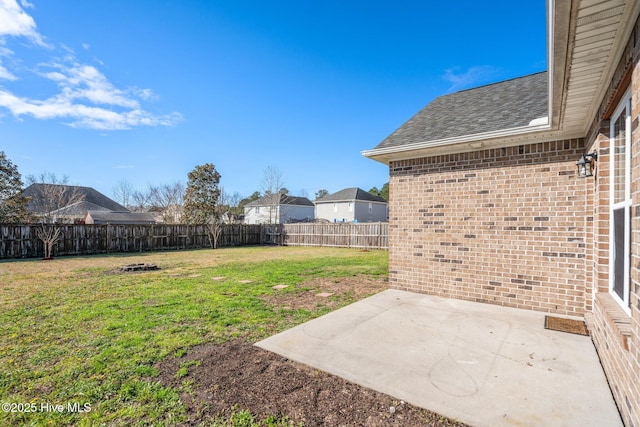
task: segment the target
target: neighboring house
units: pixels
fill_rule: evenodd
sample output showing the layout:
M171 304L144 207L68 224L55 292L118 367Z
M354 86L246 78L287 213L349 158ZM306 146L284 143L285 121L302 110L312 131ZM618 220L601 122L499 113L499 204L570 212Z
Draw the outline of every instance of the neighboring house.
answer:
M123 224L142 225L157 224L162 219L161 215L154 213L114 212L116 211L110 211L99 210L95 211L87 211L82 221L86 224L93 224L97 225L104 224L109 224L116 225Z
M640 92L639 0L549 1L548 59L549 71L438 97L373 149L362 154L389 166L390 178L390 286L442 296L572 316L586 320L625 425L640 426L640 168Z
M183 211L183 205L173 204L166 207L161 207L155 206L150 208L148 212L151 213L157 214L158 222L173 224L177 224L181 223L182 219Z
M279 193L264 196L254 201L249 203L244 207L245 215L244 224L278 224L293 222L309 221L314 219L314 214L315 206L308 198L302 197L290 196L286 194Z
M388 203L385 199L379 196L373 195L359 188L347 188L326 196L315 201L315 220L322 219L334 222L382 222L387 221Z
M29 199L28 210L43 220L51 222L73 223L82 219L88 210L122 211L128 211L126 208L103 194L90 187L53 184L43 184L38 183L30 185L21 194Z

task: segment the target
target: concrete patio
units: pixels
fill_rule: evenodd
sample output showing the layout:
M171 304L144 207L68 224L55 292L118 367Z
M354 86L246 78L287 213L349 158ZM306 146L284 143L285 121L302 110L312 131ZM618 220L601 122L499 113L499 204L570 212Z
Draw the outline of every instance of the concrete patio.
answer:
M264 340L255 345L291 359L339 376L353 382L477 427L516 426L623 426L593 345L589 337L544 329L544 313L435 297L396 290L387 290L378 294Z

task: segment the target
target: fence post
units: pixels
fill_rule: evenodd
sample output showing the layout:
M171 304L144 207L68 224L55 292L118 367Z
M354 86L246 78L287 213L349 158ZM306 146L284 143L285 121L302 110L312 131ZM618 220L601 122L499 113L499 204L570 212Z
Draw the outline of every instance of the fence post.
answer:
M157 225L144 226L103 224L105 225L65 225L65 240L58 253L83 255L95 253L106 253L136 250L193 249L207 246L207 236L201 232L204 226L198 225ZM291 224L287 225L277 224L237 225L238 234L234 234L235 226L225 226L219 242L224 245L264 245L269 235L273 234L273 243L284 246L290 243L295 246L337 246L354 248L353 238L359 246L381 249L389 249L389 224L379 222L364 224ZM41 241L33 235L37 225L4 225L0 225L0 258L37 257ZM118 236L119 244L111 247L113 236ZM347 245L343 240L348 237ZM136 238L140 239L136 246ZM377 234L373 233L376 226Z

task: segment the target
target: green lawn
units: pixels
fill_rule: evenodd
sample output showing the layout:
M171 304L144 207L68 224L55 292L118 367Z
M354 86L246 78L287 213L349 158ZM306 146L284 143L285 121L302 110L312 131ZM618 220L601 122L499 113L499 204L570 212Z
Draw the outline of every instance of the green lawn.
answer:
M360 275L383 276L387 274L387 252L321 248L249 247L212 250L63 258L47 261L35 260L0 262L0 402L12 404L0 411L0 425L123 425L140 424L171 425L185 418L185 410L179 398L179 390L163 387L155 378L158 374L153 365L167 357L184 355L194 345L209 342L221 342L238 336L255 341L327 312L327 308L293 310L268 305L262 297L275 292L304 292L308 279ZM162 270L137 273L118 273L116 267L134 263L155 263ZM339 306L354 302L346 295L337 302ZM271 288L284 283L288 288L278 291ZM77 409L91 409L83 414Z

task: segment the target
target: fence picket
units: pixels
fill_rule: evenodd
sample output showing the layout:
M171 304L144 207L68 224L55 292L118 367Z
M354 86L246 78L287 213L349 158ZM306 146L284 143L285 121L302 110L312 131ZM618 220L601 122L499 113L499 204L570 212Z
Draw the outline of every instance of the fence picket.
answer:
M170 224L142 225L82 225L60 224L62 238L54 248L53 256L74 255L83 255L118 252L135 252L207 248L210 246L205 225ZM219 241L219 247L270 244L297 246L325 246L370 249L388 249L388 223L332 224L300 224L279 225L224 225ZM0 224L0 259L43 257L43 244L37 237L38 224Z
M357 224L351 223L309 224L287 224L283 225L283 244L291 246L325 246L370 249L388 249L388 223L361 223Z

